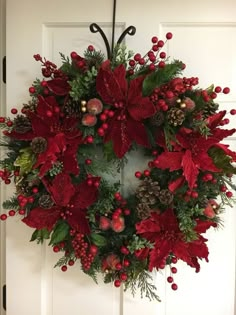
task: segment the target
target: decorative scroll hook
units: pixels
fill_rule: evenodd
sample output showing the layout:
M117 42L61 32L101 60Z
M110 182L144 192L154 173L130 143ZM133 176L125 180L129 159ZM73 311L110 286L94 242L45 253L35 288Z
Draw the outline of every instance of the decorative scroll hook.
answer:
M107 53L107 57L110 61L111 60L114 48L115 27L116 9L116 0L114 0L113 5L113 12L112 31L112 35L111 48L109 42L105 34L98 24L94 23L93 22L90 26L90 31L93 33L97 33L98 31L101 35L104 41L106 47ZM124 30L124 31L120 36L117 42L117 44L121 44L127 34L132 36L135 35L136 31L136 28L133 26L129 26L129 27Z

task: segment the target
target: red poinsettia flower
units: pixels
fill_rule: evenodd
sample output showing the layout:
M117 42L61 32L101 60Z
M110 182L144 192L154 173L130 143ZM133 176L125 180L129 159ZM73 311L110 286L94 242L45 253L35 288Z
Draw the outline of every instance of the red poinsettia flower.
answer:
M43 177L52 166L58 161L63 163L63 170L69 173L78 174L79 170L78 163L76 157L78 146L83 142L81 130L78 130L78 119L71 117L61 118L61 114L59 106L54 96L49 96L45 98L39 95L36 113L32 112L27 113L33 129L25 133L19 133L13 130L10 134L6 134L10 137L21 140L26 140L30 141L39 137L44 138L47 142L46 150L38 155L34 168L40 168L39 177Z
M62 218L67 221L71 228L84 234L88 234L90 231L89 223L86 217L88 207L92 205L98 199L98 189L97 187L100 181L100 177L91 177L89 183L88 181L84 181L77 185L72 184L70 176L65 173L60 173L55 177L51 183L44 179L43 181L47 190L50 194L52 199L54 202L54 206L49 209L46 209L39 207L32 209L28 215L22 221L31 227L39 230L45 228L51 230L58 220Z
M189 188L192 189L197 179L200 170L205 171L218 172L222 171L216 167L211 157L209 156L208 151L212 146L218 146L220 141L234 133L235 129L230 130L217 128L217 126L227 112L223 111L211 117L208 122L208 126L210 129L210 135L206 137L194 130L186 128L180 128L176 136L176 143L173 143L173 151L165 151L158 156L158 168L163 169L168 169L171 171L182 169L184 178L188 183ZM171 183L172 191L176 183ZM230 153L225 146L224 149L225 152ZM177 179L178 185L181 179Z
M97 90L102 99L106 104L111 105L115 115L107 121L108 125L104 139L105 142L112 141L115 153L120 159L128 151L133 141L145 147L149 146L148 138L143 121L145 119L152 116L155 112L155 107L148 97L142 97L142 88L143 78L141 77L132 80L128 83L126 76L126 70L123 64L112 70L106 65L99 70L96 83Z
M203 258L208 262L208 249L205 243L207 240L199 234L205 232L210 227L215 225L215 223L208 221L204 221L196 220L197 224L195 230L198 235L198 239L191 242L186 242L184 234L180 231L178 222L173 210L174 209L167 209L166 211L160 214L152 212L151 217L136 224L137 233L154 244L154 248L150 250L149 259L149 270L151 271L155 268L160 268L166 260L169 255L172 254L185 262L192 267L196 268L196 272L200 271L200 266L198 260Z

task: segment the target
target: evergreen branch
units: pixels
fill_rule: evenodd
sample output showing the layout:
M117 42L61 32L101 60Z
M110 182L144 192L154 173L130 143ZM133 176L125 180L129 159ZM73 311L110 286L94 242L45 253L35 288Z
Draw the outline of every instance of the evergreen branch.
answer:
M153 281L152 277L148 271L144 270L138 274L136 278L130 277L130 281L129 279L125 284L125 290L130 289L132 294L135 295L136 293L137 288L140 290L141 298L145 297L149 299L150 301L155 300L160 302L161 301L159 297L156 293L157 288L156 287L152 282Z

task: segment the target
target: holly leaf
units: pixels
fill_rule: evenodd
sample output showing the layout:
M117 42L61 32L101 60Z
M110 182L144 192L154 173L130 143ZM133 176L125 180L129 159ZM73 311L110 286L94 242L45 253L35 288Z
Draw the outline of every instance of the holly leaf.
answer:
M232 157L228 155L226 155L224 150L219 147L211 147L208 152L209 156L213 159L214 164L220 169L221 169L226 173L232 174L236 174L236 168L231 164L232 160Z
M69 233L70 227L65 221L60 221L56 226L52 234L51 239L49 245L56 244L62 241L66 238Z
M20 150L20 154L17 158L14 163L14 166L20 167L20 174L21 176L28 173L32 170L32 168L36 161L36 158L30 147L28 147Z
M93 242L93 243L99 247L102 247L107 245L107 239L103 236L99 234L95 233L93 233L91 234L91 238Z
M35 230L32 235L30 241L31 242L35 241L36 239L37 241L37 243L44 243L42 242L46 239L49 239L50 235L50 231L47 231L49 230L45 228L40 230Z

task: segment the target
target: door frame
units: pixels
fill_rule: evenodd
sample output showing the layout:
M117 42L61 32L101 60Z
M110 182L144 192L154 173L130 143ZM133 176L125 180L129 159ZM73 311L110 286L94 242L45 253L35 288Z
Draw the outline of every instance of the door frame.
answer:
M6 54L6 0L0 0L0 57L0 112L0 116L4 116L6 112L6 85L3 81L3 59ZM3 307L3 287L6 283L6 271L5 256L6 252L5 243L5 238L6 234L5 223L1 222L0 227L0 302L0 315L5 315L6 313ZM3 185L1 185L0 200L4 200L4 192ZM0 214L3 208L0 207Z

